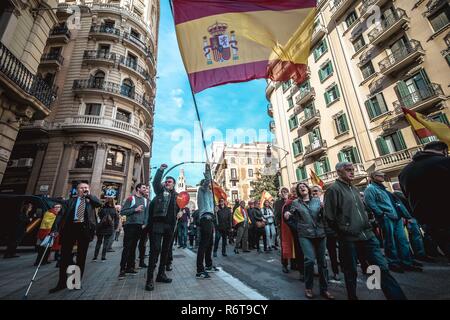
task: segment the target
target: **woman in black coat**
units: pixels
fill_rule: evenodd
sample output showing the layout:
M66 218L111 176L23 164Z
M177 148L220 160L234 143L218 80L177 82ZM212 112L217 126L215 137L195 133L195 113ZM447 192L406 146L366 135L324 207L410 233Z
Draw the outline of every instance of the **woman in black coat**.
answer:
M103 241L102 255L101 259L103 263L106 259L106 254L109 244L114 233L116 227L118 223L118 215L115 207L115 203L114 198L108 198L99 213L99 217L100 221L97 227L96 233L97 237L97 242L95 248L94 256L93 261L96 261L101 246Z

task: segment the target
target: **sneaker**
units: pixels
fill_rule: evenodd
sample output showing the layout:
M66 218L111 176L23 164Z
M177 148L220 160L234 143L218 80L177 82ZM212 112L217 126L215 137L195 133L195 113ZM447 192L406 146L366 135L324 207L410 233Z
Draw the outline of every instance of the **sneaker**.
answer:
M208 273L204 271L204 272L197 273L196 276L197 279L211 279L211 277Z
M222 256L227 257L228 256L227 253L222 253Z
M207 273L211 273L220 271L220 269L214 266L210 266L212 267L206 267L205 270Z
M169 265L166 265L166 271L172 271L173 269L171 264L167 264Z
M134 269L128 269L130 270L126 270L125 273L128 274L135 275L139 273Z
M95 257L91 260L94 262L98 261L97 260L97 257Z
M215 251L213 254L213 257L217 257L217 253Z
M106 258L101 258L101 262L103 263L106 262Z
M162 274L158 274L155 281L158 282L167 283L171 283L172 281L172 279L167 277L163 272Z
M153 280L149 280L146 284L145 289L147 291L153 291L154 289L154 285Z
M121 270L119 274L119 275L118 279L121 280L125 279L126 275L126 272L123 270Z

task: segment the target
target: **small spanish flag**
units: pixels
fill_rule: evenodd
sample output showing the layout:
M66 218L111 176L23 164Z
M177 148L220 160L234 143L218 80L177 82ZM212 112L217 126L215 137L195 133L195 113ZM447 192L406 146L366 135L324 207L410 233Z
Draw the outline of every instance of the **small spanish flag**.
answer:
M315 16L316 0L172 0L177 39L185 67L194 93L200 92L204 89L229 83L246 81L262 78L267 78L277 81L285 81L292 79L297 83L301 83L306 79L307 71L307 65Z
M324 183L312 169L310 169L311 179L313 184L316 185L320 186L323 189L325 185Z
M441 122L433 121L421 114L406 108L402 108L403 113L418 137L423 138L431 136L435 136L441 141L446 143L450 147L450 126Z
M264 203L267 199L269 202L273 200L273 196L268 192L267 191L263 191L261 197L260 201L260 205L259 208L263 208L264 207Z

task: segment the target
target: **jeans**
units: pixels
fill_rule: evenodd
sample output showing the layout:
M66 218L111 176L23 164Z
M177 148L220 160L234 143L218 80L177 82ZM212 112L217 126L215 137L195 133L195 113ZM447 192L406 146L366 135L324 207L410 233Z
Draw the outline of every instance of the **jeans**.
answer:
M186 248L187 246L187 222L178 221L178 238L179 240L178 245L181 247Z
M299 237L299 241L304 255L304 269L305 289L313 289L314 271L314 266L316 259L317 261L320 284L320 292L324 292L327 291L328 285L328 276L327 265L325 257L326 243L326 238L315 238L313 239L309 238Z
M216 228L215 234L214 249L214 253L217 253L220 239L222 239L222 254L226 254L227 236L227 231L223 230L217 230Z
M383 229L384 242L385 254L389 265L405 265L412 266L412 259L408 240L406 236L403 221L403 219L393 220L385 216L380 223Z
M341 262L344 274L347 293L349 300L353 300L357 299L356 291L357 279L357 268L358 252L362 251L371 265L375 265L380 267L381 275L381 288L385 296L389 300L406 300L404 293L395 279L389 272L386 261L380 249L378 241L374 236L373 238L363 241L350 241L340 240L339 242L341 257Z
M110 234L106 235L97 235L97 240L94 253L94 258L97 258L101 246L103 241L102 259L104 259L106 258L106 254L112 235L113 234Z
M154 271L159 258L160 262L159 265L158 274L162 274L165 273L165 269L168 260L169 252L173 243L174 232L175 226L170 225L163 223L155 223L152 230L150 232L150 252L147 273L147 281L153 279Z
M205 262L207 268L212 267L212 255L211 257L213 246L213 233L214 227L212 219L209 219L205 217L200 220L200 241L198 250L197 255L197 274L205 271L203 262Z
M412 218L408 224L408 230L410 234L410 242L415 256L418 257L422 257L426 256L423 239L419 224L415 218Z
M273 223L271 224L266 224L265 229L266 236L268 247L270 248L275 245L276 241L276 237L275 224Z
M136 249L138 241L141 235L141 230L142 228L140 224L128 224L124 225L124 230L123 247L120 265L121 270L127 270L134 269L135 267Z

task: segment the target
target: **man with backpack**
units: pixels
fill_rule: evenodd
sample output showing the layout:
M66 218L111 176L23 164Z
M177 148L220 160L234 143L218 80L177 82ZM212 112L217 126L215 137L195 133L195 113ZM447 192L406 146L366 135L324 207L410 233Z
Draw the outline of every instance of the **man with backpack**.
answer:
M149 201L145 198L146 184L138 183L135 188L135 194L127 198L120 214L126 216L126 221L123 227L124 231L123 249L120 266L119 280L124 279L126 274L137 275L135 268L136 251L137 243L142 233L142 229L145 228L148 219Z

